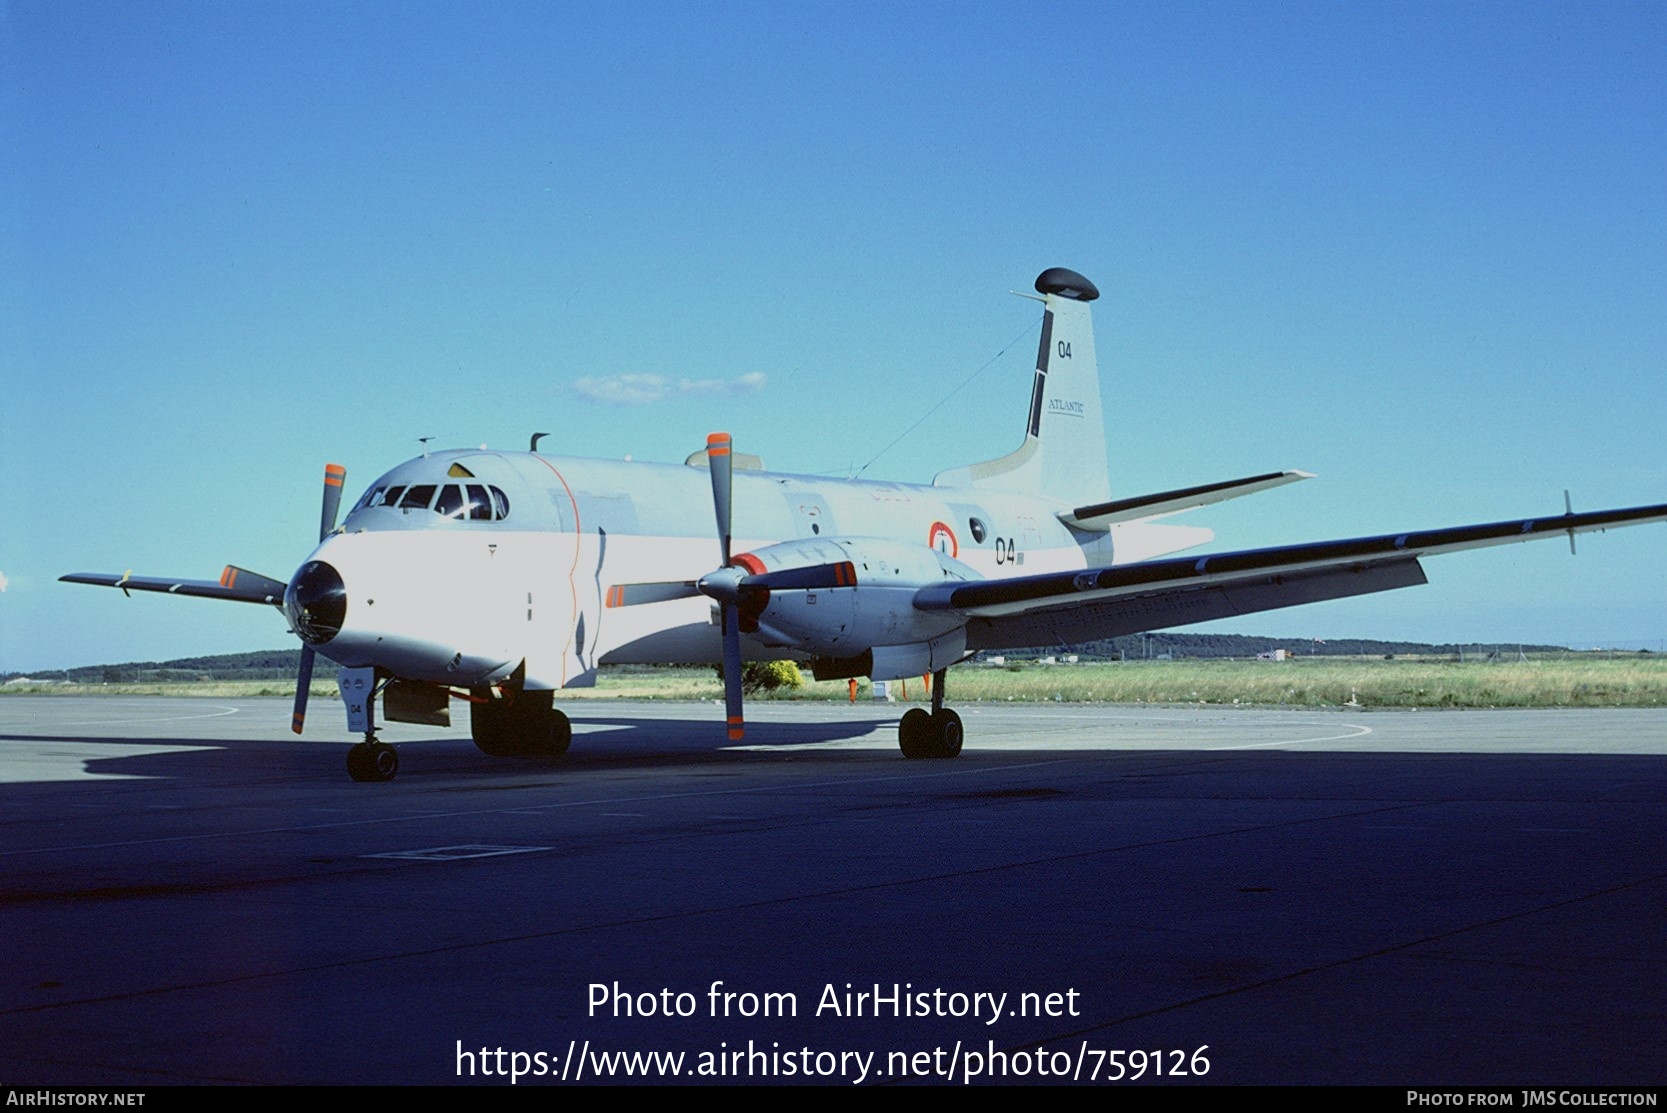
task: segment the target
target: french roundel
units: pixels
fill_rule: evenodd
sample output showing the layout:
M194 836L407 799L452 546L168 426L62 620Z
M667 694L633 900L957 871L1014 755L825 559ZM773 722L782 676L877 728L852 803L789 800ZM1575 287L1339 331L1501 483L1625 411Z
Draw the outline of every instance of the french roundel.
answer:
M933 523L930 529L928 542L929 546L953 558L958 557L958 542L950 526L940 521Z

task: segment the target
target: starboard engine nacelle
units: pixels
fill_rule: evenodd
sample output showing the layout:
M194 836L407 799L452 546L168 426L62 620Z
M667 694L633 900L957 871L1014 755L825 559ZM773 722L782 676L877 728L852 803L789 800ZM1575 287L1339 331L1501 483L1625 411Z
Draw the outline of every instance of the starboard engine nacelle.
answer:
M871 538L813 538L778 544L734 556L730 566L747 574L738 586L742 630L765 644L810 655L819 678L867 675L879 680L918 675L951 665L965 655L964 618L952 613L917 611L912 601L919 588L947 580L974 581L983 578L967 565L929 547ZM814 577L814 586L796 581L795 572Z

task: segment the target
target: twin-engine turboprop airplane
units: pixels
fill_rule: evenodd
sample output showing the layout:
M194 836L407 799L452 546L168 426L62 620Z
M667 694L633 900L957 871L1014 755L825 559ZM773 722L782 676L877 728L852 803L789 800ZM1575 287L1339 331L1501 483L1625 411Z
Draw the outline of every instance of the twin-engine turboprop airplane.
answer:
M377 479L337 526L345 470L327 466L319 544L287 583L228 566L217 583L78 573L63 580L279 606L304 646L292 728L301 731L315 655L336 661L351 728L366 737L349 751L348 769L356 780L389 780L399 768L395 748L375 738L374 701L380 694L389 720L448 725L451 696L468 700L476 746L490 755L556 754L568 749L571 724L552 703L555 690L593 685L599 665L618 663L723 663L729 738L742 737L741 662L789 657L809 664L818 679L933 677L931 710L911 708L898 724L905 757L953 757L962 750L962 721L944 704L946 669L980 650L1068 644L1425 583L1423 556L1616 526L1667 520L1667 504L1162 560L1212 539L1211 531L1158 521L1180 512L1312 477L1301 471L1282 471L1140 497L1111 500L1090 309L1099 292L1086 277L1055 267L1035 280L1044 307L1038 359L1023 441L1009 456L940 473L930 486L772 474L717 432L683 466L555 457L532 452L455 450L409 460Z

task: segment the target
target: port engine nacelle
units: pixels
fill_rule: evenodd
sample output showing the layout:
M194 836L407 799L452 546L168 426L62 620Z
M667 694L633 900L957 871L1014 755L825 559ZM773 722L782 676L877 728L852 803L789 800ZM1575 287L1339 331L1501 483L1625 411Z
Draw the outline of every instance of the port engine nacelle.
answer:
M880 539L815 538L773 545L734 557L730 566L748 573L738 586L741 629L767 645L810 655L818 678L866 675L878 680L920 675L952 664L965 655L964 618L950 612L917 610L911 603L919 588L949 579L967 581L982 579L973 569L935 549ZM794 579L794 573L803 572L814 586L803 586Z

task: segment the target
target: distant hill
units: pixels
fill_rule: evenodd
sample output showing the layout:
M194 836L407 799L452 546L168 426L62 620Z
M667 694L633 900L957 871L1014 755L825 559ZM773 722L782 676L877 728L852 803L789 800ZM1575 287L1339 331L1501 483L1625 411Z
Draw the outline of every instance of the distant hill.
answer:
M1446 656L1558 652L1568 652L1567 647L1510 643L1433 644L1362 639L1317 640L1228 634L1153 633L1096 641L1073 647L1038 647L1005 651L1008 658L1042 657L1073 653L1084 659L1103 660L1158 658L1249 658L1281 648L1300 656L1377 656L1402 655ZM299 669L299 649L277 649L234 654L85 666L69 669L0 674L0 683L25 676L36 680L102 683L179 680L280 680L293 678ZM329 662L321 662L321 671L329 668Z

